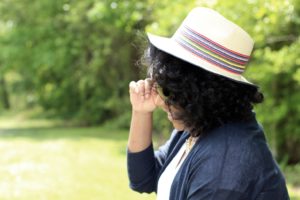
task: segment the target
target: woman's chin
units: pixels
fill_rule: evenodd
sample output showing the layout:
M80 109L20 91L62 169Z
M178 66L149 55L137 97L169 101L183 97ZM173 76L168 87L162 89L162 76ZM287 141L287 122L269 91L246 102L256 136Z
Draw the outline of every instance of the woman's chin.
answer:
M167 116L169 121L173 124L173 126L176 130L180 131L184 130L184 125L180 122L176 120L173 120L172 116L170 112L167 112Z
M182 123L180 123L172 121L173 126L176 130L181 131L185 130L184 129L184 127Z

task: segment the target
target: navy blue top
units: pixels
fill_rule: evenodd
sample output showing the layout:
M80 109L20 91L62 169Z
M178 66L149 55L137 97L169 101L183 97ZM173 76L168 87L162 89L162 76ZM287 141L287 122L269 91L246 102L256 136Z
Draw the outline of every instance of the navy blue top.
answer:
M266 142L264 134L254 117L250 121L242 123L230 123L213 130L198 140L178 171L171 186L170 197L171 200L288 200L289 198L284 178L271 154ZM176 154L185 141L189 137L189 133L183 132L173 131L170 139L154 153L152 145L140 152L134 153L127 151L127 161L130 186L134 191L151 193L156 191L158 180L161 174Z

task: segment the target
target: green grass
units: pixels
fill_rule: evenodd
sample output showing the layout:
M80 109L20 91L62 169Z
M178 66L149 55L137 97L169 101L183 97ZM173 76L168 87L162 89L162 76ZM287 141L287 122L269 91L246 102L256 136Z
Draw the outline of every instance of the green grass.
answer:
M129 189L126 171L126 160L125 156L127 135L127 131L119 131L105 130L101 128L21 128L17 129L0 129L0 200L40 200L93 200L118 199L123 200L146 199L155 199L154 195L147 195L135 193Z
M19 112L17 113L3 113L0 117L0 200L118 200L154 200L156 195L141 194L134 192L129 189L126 169L126 146L128 131L114 130L108 128L94 127L89 128L61 127L65 122L36 118L31 118L32 112ZM300 165L295 167L286 167L284 172L287 179L289 192L292 200L300 200L300 189L299 185L300 181Z
M294 186L290 184L288 184L288 188L290 197L291 200L300 200L300 190L299 186L297 187ZM295 175L299 177L299 173L298 175Z

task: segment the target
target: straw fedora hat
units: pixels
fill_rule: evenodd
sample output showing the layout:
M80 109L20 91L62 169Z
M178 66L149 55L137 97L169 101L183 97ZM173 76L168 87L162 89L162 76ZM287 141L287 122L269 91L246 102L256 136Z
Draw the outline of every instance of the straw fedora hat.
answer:
M191 11L171 38L163 37L147 33L149 42L157 48L176 57L208 71L228 78L239 82L254 85L245 79L242 75L250 58L254 43L253 39L249 35L249 34L237 25L227 19L217 12L209 8L197 7Z

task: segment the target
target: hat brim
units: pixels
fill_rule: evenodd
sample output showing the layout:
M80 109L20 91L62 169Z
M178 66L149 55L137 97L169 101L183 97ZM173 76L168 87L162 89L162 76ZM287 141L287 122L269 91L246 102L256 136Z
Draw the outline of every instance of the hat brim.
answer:
M238 74L234 74L230 72L220 68L208 62L207 61L196 56L187 51L180 45L175 41L170 38L154 35L150 33L147 33L148 38L150 43L160 50L165 52L182 60L201 68L205 70L213 73L217 75L220 75L235 81L257 87L256 85L250 82L244 77L243 76Z

